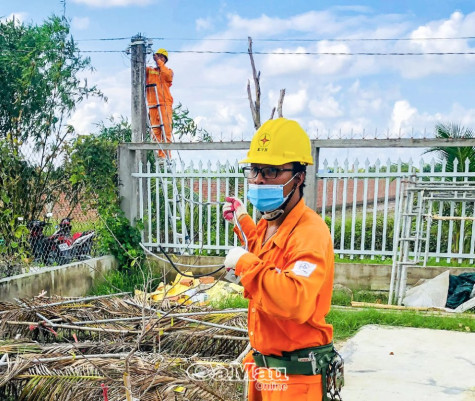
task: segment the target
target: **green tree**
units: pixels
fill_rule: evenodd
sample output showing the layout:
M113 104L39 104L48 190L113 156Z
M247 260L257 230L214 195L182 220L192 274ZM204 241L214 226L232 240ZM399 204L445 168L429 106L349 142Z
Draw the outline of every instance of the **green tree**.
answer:
M180 139L185 136L187 136L191 139L196 139L205 142L212 142L212 137L208 131L198 126L195 121L191 118L189 114L189 110L180 103L173 108L173 130L174 134L178 135Z
M454 172L455 171L464 172L467 161L468 159L468 172L475 172L475 146L455 147L437 146L429 149L424 153L430 153L435 152L438 156L441 162L446 161L446 171ZM436 131L435 138L450 140L453 139L475 139L473 130L456 124L450 123L446 124L440 123L435 126ZM454 221L452 247L451 251L456 253L460 251L461 221ZM462 202L455 203L455 216L462 216ZM467 216L473 213L473 206L469 204L465 212ZM471 232L470 226L474 222L468 222L464 224L466 232ZM465 248L469 249L470 244L467 243ZM450 211L446 210L444 214L448 215ZM449 204L444 207L448 208Z
M77 138L68 149L65 167L65 175L70 177L70 183L71 205L80 205L98 210L100 217L99 231L101 251L116 256L122 269L127 269L145 256L140 247L142 222L137 222L133 225L127 220L124 214L120 209L120 202L118 189L117 158L118 145L122 142L130 142L132 135L130 123L123 117L117 120L111 116L107 122L98 122L98 133ZM206 140L207 131L199 129L189 114L188 110L180 104L174 109L175 132ZM148 160L154 166L155 160L153 153L149 151Z
M140 246L141 237L140 230L142 226L140 222L135 225L131 225L120 208L120 201L118 188L117 151L120 142L131 142L131 127L127 120L122 117L118 120L111 117L107 123L102 122L98 123L99 133L78 137L68 149L68 156L65 165L65 175L70 177L71 197L73 204L79 204L83 207L94 209L98 211L100 220L97 229L99 236L98 244L100 252L114 255L118 260L120 269L128 269L144 258L144 254Z
M475 172L475 146L457 147L436 146L429 149L423 153L431 153L435 152L441 161L445 160L447 164L447 171L454 171L454 163L457 159L458 167L458 171L465 171L465 164L466 160L469 160L469 172ZM438 123L435 128L435 138L450 140L455 139L475 139L475 136L473 130L453 123L443 124L445 123Z
M21 192L21 174L27 167L14 148L4 141L0 141L0 278L16 274L20 272L20 268L19 259L26 257L24 240L28 231L24 222L21 217L15 209L15 204L12 200L18 197L18 193Z
M64 188L64 184L67 180L58 164L64 154L65 146L75 135L74 127L67 124L67 120L80 102L89 96L103 96L95 86L89 87L86 80L80 81L81 73L91 68L89 59L81 56L75 43L70 35L68 21L53 15L40 26L25 25L16 21L8 21L0 22L0 140L9 144L1 148L3 158L7 155L3 152L15 152L21 160L24 168L18 173L22 183L20 190L11 186L5 189L9 195L16 212L21 211L26 219L38 217L48 203L54 203Z

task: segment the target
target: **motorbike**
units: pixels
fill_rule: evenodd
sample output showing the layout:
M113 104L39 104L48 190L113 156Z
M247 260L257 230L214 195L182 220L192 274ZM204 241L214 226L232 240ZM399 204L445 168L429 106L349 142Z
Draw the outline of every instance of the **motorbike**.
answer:
M28 241L35 261L37 262L41 262L45 264L53 264L54 261L50 259L49 255L50 253L50 245L48 240L44 233L45 227L51 223L39 220L33 220L27 223L27 228L30 232L28 237Z
M95 235L95 231L91 230L72 234L71 218L63 218L58 225L56 230L51 236L45 236L43 231L49 222L37 220L30 221L26 226L30 230L29 243L35 260L50 265L56 263L60 265L68 263L74 260L82 260L91 258L91 254Z

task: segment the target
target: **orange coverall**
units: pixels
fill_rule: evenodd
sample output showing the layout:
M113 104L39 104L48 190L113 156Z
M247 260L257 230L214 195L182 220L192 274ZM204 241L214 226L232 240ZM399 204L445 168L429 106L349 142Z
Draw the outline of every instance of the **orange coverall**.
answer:
M331 235L323 219L306 205L302 198L287 216L274 236L262 245L268 221L261 219L256 226L250 216L246 215L240 219L241 226L248 239L249 253L243 255L237 263L235 273L241 277L241 282L244 287L244 296L250 300L248 314L248 331L252 348L265 355L282 355L282 351L292 351L298 349L329 344L333 338L333 327L324 320L330 309L334 274L334 256ZM273 369L256 368L250 353L243 361L250 377L248 395L249 401L264 400L316 401L322 398L321 375L287 375L284 381Z
M160 142L172 142L172 118L173 112L172 108L173 104L173 98L170 92L170 88L172 84L173 76L173 71L164 65L166 64L162 60L158 60L158 68L148 67L146 69L146 84L156 84L158 99L156 98L155 89L152 87L146 89L148 107L157 105L157 100L160 105L160 109L163 120L165 134L164 138L161 128L153 128L153 132L157 141ZM158 108L149 108L150 121L151 125L160 125L160 116ZM158 155L161 159L166 157L165 151L159 150ZM168 156L170 156L170 152L168 151Z

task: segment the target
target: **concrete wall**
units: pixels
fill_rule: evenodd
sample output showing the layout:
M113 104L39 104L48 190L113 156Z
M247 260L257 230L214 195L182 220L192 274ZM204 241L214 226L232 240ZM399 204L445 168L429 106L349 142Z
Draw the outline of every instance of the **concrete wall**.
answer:
M334 283L342 285L351 289L355 289L381 291L389 291L391 272L391 265L354 264L344 263L335 263L335 276ZM457 275L465 272L475 272L474 268L425 267L408 267L408 274L407 283L409 287L415 284L421 279L430 279L449 269L451 274ZM223 264L224 258L220 257L213 257L179 256L176 261L179 263L195 265L219 265ZM169 265L152 257L150 260L154 262L156 271L162 271L163 268L170 269ZM204 273L208 273L216 268L206 268L202 269L190 269L189 271ZM171 279L176 275L173 271L168 273L167 280ZM222 274L222 271L214 275L216 277ZM180 267L180 270L185 270Z
M0 280L0 300L11 300L16 297L31 297L39 294L42 290L46 290L48 295L75 296L85 296L92 286L93 281L100 280L106 272L117 267L117 263L111 255L57 267L41 268L36 272L32 272ZM375 265L336 263L335 268L335 284L339 284L352 289L362 289L380 291L389 291L391 266L385 265ZM408 267L408 286L414 285L421 279L430 279L449 269L451 274L460 274L464 272L474 272L474 269L464 268L430 267L423 268ZM193 265L222 265L224 258L218 257L179 256L175 258L178 263ZM168 263L160 261L155 258L149 258L155 271L160 272L167 270L167 281L173 280L176 274ZM218 267L189 269L188 272L203 273L210 273ZM216 278L222 274L222 270L214 275ZM179 267L181 271L185 271L184 267Z
M340 284L352 289L363 289L379 291L389 291L392 265L375 265L363 264L335 263L335 284ZM447 270L453 275L458 275L465 272L475 272L474 268L424 267L408 267L407 286L413 286L421 279L429 279L433 278Z
M29 297L37 295L42 291L46 290L48 296L52 295L71 296L84 296L88 292L92 285L93 281L101 279L106 272L117 267L115 260L111 255L80 262L54 267L39 268L37 271L6 278L0 280L0 300L4 301L20 297Z

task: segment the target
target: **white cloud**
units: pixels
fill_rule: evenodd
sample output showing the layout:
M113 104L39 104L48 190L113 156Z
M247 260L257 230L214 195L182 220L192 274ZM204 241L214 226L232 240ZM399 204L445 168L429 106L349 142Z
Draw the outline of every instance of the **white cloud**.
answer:
M331 9L335 11L353 12L358 13L364 14L373 12L372 8L366 6L362 6L356 5L354 6L333 6Z
M440 122L445 123L456 123L466 127L471 127L475 126L475 108L466 108L457 103L453 104L450 110L440 111L432 113L420 111L416 108L411 106L407 100L400 100L395 103L389 124L391 136L396 137L400 136L404 137L408 137L412 136L417 137L422 136L429 137L433 137L433 130L436 124Z
M89 82L93 81L103 92L108 99L107 103L97 98L91 98L84 102L80 103L68 122L70 124L74 126L79 134L87 134L98 131L96 125L99 121L105 121L111 116L117 117L122 116L130 116L130 96L131 92L130 87L130 70L124 70L108 76L102 76L91 73L86 74L83 78L87 78Z
M91 20L87 17L73 17L71 24L72 27L78 30L85 30L89 27L90 21Z
M417 109L411 106L407 100L400 100L395 102L392 113L391 118L391 122L390 126L391 128L391 132L396 133L405 128L411 127L413 117L417 115Z
M262 37L267 37L280 34L284 32L296 30L300 32L328 34L334 33L339 31L342 27L337 22L334 15L330 12L326 11L311 11L286 18L272 17L263 14L259 17L251 19L246 19L236 14L228 14L228 29L233 32L238 33L246 32L246 35L257 38Z
M197 32L198 31L202 31L209 30L212 28L213 28L213 24L211 18L198 18L195 22Z
M292 118L301 113L306 109L308 102L308 94L306 88L302 88L294 92L287 90L284 98L283 107L283 115L288 118ZM280 95L280 90L279 92L271 90L269 93L268 97L271 107L277 107L278 99Z
M279 90L284 87L287 91L283 106L284 117L297 119L312 137L349 137L352 133L358 138L365 132L366 138L387 136L387 130L391 133L431 130L437 121L459 122L467 126L475 126L475 110L466 105L465 97L460 99L460 104L445 103L445 107L427 112L425 100L404 83L405 79L447 70L447 56L421 57L329 56L307 55L259 55L254 56L257 70L261 72L261 121L267 120L279 97ZM255 51L281 52L323 52L390 51L407 49L413 42L367 41L339 41L323 40L296 43L290 42L266 42L257 40L261 38L377 37L446 36L454 29L454 36L469 36L466 26L475 18L475 13L467 15L453 14L447 19L429 22L421 27L411 27L411 20L408 16L367 13L363 15L353 15L359 10L345 10L339 13L331 8L329 11L304 13L283 19L263 15L251 20L236 14L228 15L226 28L221 32L213 32L210 37L231 38L253 36ZM251 67L247 54L171 53L169 65L176 73L171 91L176 105L180 102L189 109L196 122L211 133L215 140L250 139L254 131L246 88L247 80L251 80L251 90L254 95ZM112 114L130 115L130 74L128 70L120 73L119 77L98 78L94 80L110 99L106 106L96 101L93 107L80 107L74 117L79 127ZM183 48L198 51L212 50L226 52L246 50L246 41L215 41L206 40L188 43ZM214 29L212 24L217 22L220 15L196 20L196 30ZM466 61L459 66L461 71L473 71ZM426 85L440 85L440 81L431 81L428 75ZM418 41L415 48L421 44L435 46L429 41Z
M410 35L411 38L421 40L415 40L405 44L399 43L396 50L403 49L403 51L415 52L434 53L440 52L445 53L449 52L456 53L472 52L475 51L475 47L471 47L469 40L465 39L457 40L423 40L423 38L443 38L473 36L473 26L475 26L475 12L469 14L465 16L459 11L452 13L449 19L434 21L428 23L415 29ZM404 77L412 78L412 79L435 74L449 74L466 73L473 70L475 66L475 57L472 55L447 55L443 56L429 55L424 56L405 57L397 64L397 68Z
M26 12L14 12L16 13L12 13L6 17L2 18L0 18L0 21L10 21L14 20L19 22L21 23L25 21L28 15Z
M309 104L309 109L312 115L318 118L332 118L339 117L343 115L343 113L338 102L334 97L330 96L324 96L323 98L311 100Z
M312 115L320 119L325 118L330 119L343 116L343 111L339 103L332 95L336 95L341 89L341 87L337 87L331 84L327 85L323 89L316 94L316 97L310 100L308 107Z
M82 4L93 7L98 8L120 7L129 6L144 6L152 3L154 0L72 0L73 3Z

